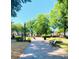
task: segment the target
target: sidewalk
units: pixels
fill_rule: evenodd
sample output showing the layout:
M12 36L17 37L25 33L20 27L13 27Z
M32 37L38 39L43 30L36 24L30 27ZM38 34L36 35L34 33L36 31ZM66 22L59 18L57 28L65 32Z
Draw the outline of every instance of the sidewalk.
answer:
M42 38L36 38L36 40L33 40L31 44L30 43L26 49L25 47L24 53L20 55L20 58L18 59L69 59L67 57L67 53L65 52L63 51L65 50L55 47L52 48L47 42L46 44L46 40L45 42Z

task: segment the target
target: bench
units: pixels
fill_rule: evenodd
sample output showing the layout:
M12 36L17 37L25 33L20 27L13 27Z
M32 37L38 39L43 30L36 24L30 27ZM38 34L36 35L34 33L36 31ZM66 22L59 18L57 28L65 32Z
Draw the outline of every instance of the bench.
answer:
M59 47L58 43L59 44L62 44L64 42L60 41L53 40L48 43L53 46L58 46Z
M50 44L54 46L56 45L56 40L52 40L51 42L50 40Z

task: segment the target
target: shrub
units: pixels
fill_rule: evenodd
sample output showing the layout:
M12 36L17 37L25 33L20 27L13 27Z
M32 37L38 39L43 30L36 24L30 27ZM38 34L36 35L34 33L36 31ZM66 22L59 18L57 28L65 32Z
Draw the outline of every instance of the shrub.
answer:
M23 38L21 36L17 36L15 37L16 41L23 41Z
M26 37L26 41L31 42L32 38L30 37Z

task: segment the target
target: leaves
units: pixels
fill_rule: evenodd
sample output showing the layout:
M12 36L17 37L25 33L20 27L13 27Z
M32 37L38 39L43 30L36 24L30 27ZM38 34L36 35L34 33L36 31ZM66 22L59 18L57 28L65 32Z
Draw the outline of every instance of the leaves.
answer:
M16 17L17 15L17 13L20 9L21 11L22 3L31 2L31 0L11 0L11 15L12 17Z
M68 0L63 1L65 0L58 0L58 2L55 6L54 9L51 10L50 15L50 25L57 28L62 29L64 30L62 31L66 31L68 28Z
M42 14L38 15L38 17L36 19L35 23L33 25L34 31L39 34L47 34L49 31L49 23L48 16L44 15L45 14Z
M13 31L22 32L23 30L23 25L19 23L15 24L12 24L11 27L12 32Z

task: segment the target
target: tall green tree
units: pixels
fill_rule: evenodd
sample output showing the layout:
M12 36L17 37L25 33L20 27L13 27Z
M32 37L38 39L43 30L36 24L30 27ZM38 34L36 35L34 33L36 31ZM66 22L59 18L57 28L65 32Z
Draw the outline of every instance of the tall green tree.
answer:
M51 26L55 27L59 29L63 29L64 33L64 36L66 36L65 33L67 32L68 28L68 0L58 0L57 4L55 5L54 9L51 10L50 15L50 22Z
M23 25L19 23L15 24L12 24L11 26L11 30L14 31L19 32L23 32Z
M45 14L42 14L38 15L38 17L36 19L35 23L33 24L33 28L35 32L39 35L46 34L50 33L50 29L49 24L48 16L44 15Z

